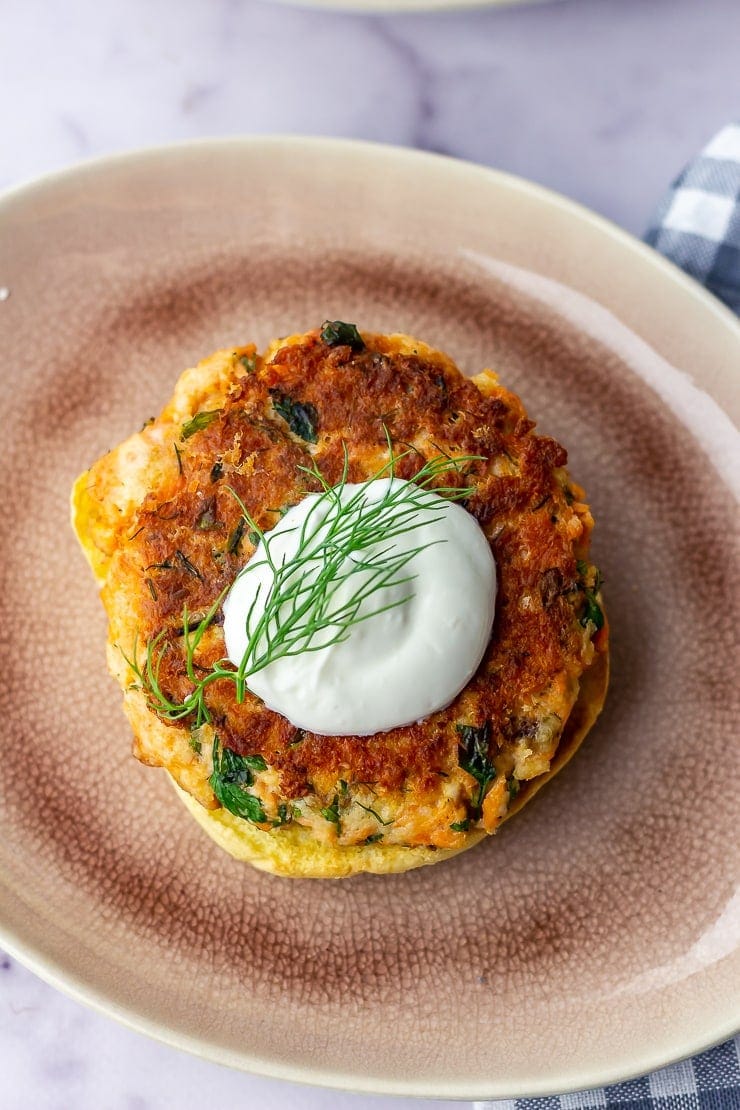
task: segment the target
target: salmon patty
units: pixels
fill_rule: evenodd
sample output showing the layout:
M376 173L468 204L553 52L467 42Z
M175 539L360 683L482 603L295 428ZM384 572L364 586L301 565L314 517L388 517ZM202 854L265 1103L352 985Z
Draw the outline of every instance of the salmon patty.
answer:
M81 475L73 491L73 523L100 586L109 619L108 666L123 688L125 709L134 732L134 753L143 763L166 768L197 818L227 850L264 868L290 875L342 875L364 870L397 871L442 859L475 844L524 803L573 753L602 707L607 681L608 635L597 570L588 559L592 519L583 490L568 477L566 450L550 437L536 435L521 402L489 369L467 379L447 356L408 336L371 334L337 323L274 342L260 355L253 344L219 351L182 375L164 412ZM177 715L165 707L186 705L196 677L209 672L226 657L220 600L256 550L260 531L268 533L290 508L326 484L361 483L383 471L391 454L397 476L411 482L429 460L449 460L437 484L461 490L459 502L481 526L497 565L498 589L491 639L475 675L451 703L418 722L369 736L315 734L296 727L246 689L239 699L234 683L223 678L204 687L203 712ZM202 636L193 651L193 629L211 611Z

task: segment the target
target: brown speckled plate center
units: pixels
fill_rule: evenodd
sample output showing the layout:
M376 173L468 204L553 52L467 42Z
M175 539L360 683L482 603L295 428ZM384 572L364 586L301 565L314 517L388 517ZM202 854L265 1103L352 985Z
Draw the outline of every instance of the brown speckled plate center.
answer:
M738 449L727 413L737 415L740 339L732 317L649 251L586 212L522 182L445 159L359 144L270 139L201 144L92 164L9 195L0 204L0 284L11 289L0 310L3 397L0 684L3 743L0 921L3 942L47 978L142 1029L221 1061L279 1076L366 1090L470 1098L545 1092L593 1085L644 1071L729 1035L738 1023L738 780L737 587L732 540L737 511L728 484ZM571 765L498 836L454 861L400 876L295 883L260 873L223 855L187 816L161 772L142 768L129 755L130 735L104 661L105 620L93 581L68 525L68 493L75 475L161 408L181 370L217 347L308 329L330 315L374 330L411 332L448 351L468 373L494 364L540 424L569 448L571 471L588 491L612 628L613 680L604 715Z

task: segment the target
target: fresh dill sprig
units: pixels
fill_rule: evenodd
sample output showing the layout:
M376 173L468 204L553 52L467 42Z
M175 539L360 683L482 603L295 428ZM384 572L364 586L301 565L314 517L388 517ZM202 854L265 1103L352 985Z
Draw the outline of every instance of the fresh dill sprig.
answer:
M473 487L435 484L443 474L478 460L480 456L436 457L426 461L411 483L389 483L376 501L365 500L369 484L383 477L394 477L397 463L411 452L394 455L389 439L389 461L346 498L349 458L346 448L342 476L337 486L329 485L316 464L298 468L319 483L322 491L306 514L297 537L297 550L289 560L275 561L269 535L260 528L234 489L227 487L241 509L241 520L261 548L261 557L249 561L239 575L266 567L272 580L257 618L262 586L256 589L246 620L247 644L238 667L222 658L206 672L195 664L197 652L231 585L224 588L205 615L194 625L186 605L183 610L182 625L185 671L192 690L180 701L171 700L161 684L160 673L165 654L173 648L165 628L147 642L143 662L139 663L138 642L127 661L151 708L161 717L173 722L194 716L194 728L211 721L206 692L215 681L233 682L237 704L244 701L250 677L281 658L323 649L346 640L355 626L411 599L408 592L387 603L363 611L363 607L377 592L409 583L415 578L409 567L414 557L438 541L423 542L399 553L393 541L440 519L445 510L429 493L458 501L472 494Z
M374 817L378 821L380 825L387 826L393 823L391 820L384 820L377 811L373 808L365 805L358 800L354 799L355 804L359 806L363 810Z

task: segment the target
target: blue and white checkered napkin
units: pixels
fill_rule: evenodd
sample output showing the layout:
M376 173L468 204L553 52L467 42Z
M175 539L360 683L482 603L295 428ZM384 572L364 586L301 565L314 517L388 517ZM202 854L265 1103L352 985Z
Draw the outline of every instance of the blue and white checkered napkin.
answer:
M724 127L678 177L658 207L645 240L705 286L740 315L740 123ZM474 1103L475 1110L740 1110L740 1036L690 1059L674 1064L644 1077L608 1087L559 1096Z
M670 1066L644 1077L608 1087L564 1095L533 1099L528 1098L473 1103L475 1110L740 1110L740 1037L690 1059Z
M683 171L658 207L654 221L646 236L646 241L703 284L730 307L740 314L740 122L724 127Z

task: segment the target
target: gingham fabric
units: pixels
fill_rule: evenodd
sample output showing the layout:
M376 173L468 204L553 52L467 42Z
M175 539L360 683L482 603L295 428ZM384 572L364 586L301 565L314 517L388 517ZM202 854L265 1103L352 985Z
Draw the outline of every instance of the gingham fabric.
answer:
M703 284L736 312L740 313L740 122L723 128L685 169L674 183L656 211L654 219L645 240Z
M740 1036L690 1059L670 1066L644 1077L608 1087L564 1095L533 1099L529 1098L472 1103L475 1110L740 1110Z
M740 314L740 123L724 127L678 177L659 206L645 240L714 293ZM740 1110L740 1036L694 1057L643 1077L609 1087L558 1096L473 1103L475 1110L663 1110Z

